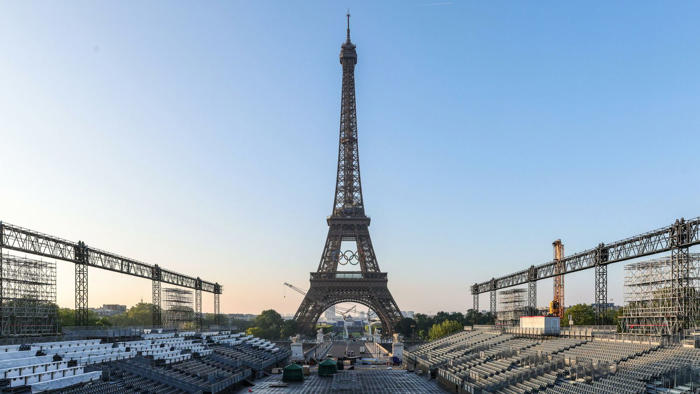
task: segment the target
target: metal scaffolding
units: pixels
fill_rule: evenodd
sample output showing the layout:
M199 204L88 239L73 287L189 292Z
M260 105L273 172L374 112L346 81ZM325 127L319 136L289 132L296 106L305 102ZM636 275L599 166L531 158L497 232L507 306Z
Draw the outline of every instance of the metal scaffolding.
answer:
M56 299L56 265L52 262L33 260L6 254L0 255L1 293L2 298L0 312L0 336L19 336L52 335L59 332Z
M496 319L496 324L500 326L510 327L519 325L519 320L521 316L526 315L527 311L526 297L527 289L517 288L501 291L500 292L500 301L501 309L498 311Z
M165 306L165 319L164 325L168 328L182 329L186 328L190 329L194 320L193 299L192 291L179 288L170 287L162 289L163 293L163 299Z
M640 262L625 266L625 299L626 305L619 319L623 332L645 335L671 335L679 332L684 329L697 327L700 319L699 307L700 301L698 294L700 290L700 254L692 254L682 253L682 248L680 252L664 258ZM679 263L679 259L686 260Z

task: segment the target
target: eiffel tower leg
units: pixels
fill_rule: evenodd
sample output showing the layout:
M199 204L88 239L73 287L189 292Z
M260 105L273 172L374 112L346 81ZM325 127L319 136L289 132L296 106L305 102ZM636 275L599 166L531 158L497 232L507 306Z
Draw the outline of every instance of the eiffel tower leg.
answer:
M298 329L301 334L309 335L313 335L314 333L316 323L323 310L320 304L313 300L316 296L317 290L312 288L307 293L304 298L295 315L295 319L297 322Z
M367 227L361 228L357 225L356 230L357 248L360 259L361 268L363 272L380 272L377 262L373 249L370 236Z
M393 334L395 325L399 322L402 317L398 307L386 285L386 280L360 279L356 280L328 279L318 285L313 280L310 288L295 315L300 333L308 335L314 334L315 325L323 311L336 304L346 302L353 302L362 304L374 310L382 323L383 333L387 335Z

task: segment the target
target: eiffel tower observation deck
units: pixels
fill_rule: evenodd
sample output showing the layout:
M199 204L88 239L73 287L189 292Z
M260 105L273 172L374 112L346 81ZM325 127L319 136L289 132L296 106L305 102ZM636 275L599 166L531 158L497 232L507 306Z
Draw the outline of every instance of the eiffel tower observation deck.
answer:
M337 172L332 214L327 218L329 231L317 271L311 273L310 288L296 313L295 318L301 331L310 334L323 311L336 304L344 302L355 302L365 305L376 312L382 324L383 334L392 334L396 323L401 319L401 313L387 286L387 273L380 271L369 233L370 218L365 214L362 192L359 159L354 70L357 63L356 47L350 39L349 13L348 20L346 41L341 45L340 60L342 67L342 89ZM359 265L359 271L339 271L339 265ZM342 250L343 243L354 242L354 249Z

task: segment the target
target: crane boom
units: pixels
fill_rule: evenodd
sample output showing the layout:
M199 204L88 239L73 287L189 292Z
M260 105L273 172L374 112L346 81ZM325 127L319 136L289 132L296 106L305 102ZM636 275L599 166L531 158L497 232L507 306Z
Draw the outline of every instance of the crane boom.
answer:
M284 282L284 285L294 290L300 294L305 296L306 295L306 291L291 284L286 282Z

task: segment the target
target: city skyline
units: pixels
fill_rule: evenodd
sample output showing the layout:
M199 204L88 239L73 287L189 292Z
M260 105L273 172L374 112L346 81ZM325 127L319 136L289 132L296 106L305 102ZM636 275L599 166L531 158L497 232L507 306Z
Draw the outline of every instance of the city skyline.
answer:
M72 4L6 3L0 7L0 46L7 55L0 65L6 88L0 94L0 118L4 119L1 166L6 174L0 195L0 220L87 244L223 285L222 313L257 313L266 308L293 315L302 298L282 285L286 281L307 289L309 273L317 267L333 200L341 72L336 53L345 36L345 8L321 3L295 5L234 3L192 8L181 4L165 10L163 4ZM359 140L366 205L379 264L389 275L389 288L401 309L425 313L470 309L469 285L552 260L551 241L561 238L568 254L670 224L678 217L697 217L700 187L691 180L700 163L697 104L698 28L692 17L699 6L686 2L671 10L661 5L623 3L596 8L549 4L540 8L492 7L476 4L414 2L407 5L352 3L353 39L358 51L357 86ZM90 306L150 302L151 282L93 269L90 273ZM592 301L592 272L567 275L566 305ZM58 303L73 308L73 265L58 261ZM538 306L551 299L551 279L539 283ZM622 282L624 262L610 267L610 283ZM610 286L609 300L622 304L622 287ZM214 311L211 294L204 294L204 312ZM676 23L656 25L662 18Z

